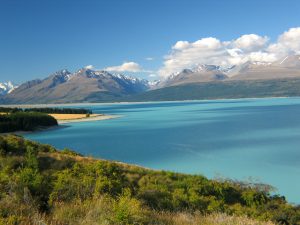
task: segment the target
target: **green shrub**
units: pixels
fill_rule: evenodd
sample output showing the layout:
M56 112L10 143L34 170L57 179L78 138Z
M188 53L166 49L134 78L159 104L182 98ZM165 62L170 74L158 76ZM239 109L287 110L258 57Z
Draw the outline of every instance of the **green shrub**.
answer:
M116 224L124 225L131 224L140 224L143 220L144 216L141 203L136 199L132 198L129 189L125 189L123 194L118 197L114 202L113 207L113 214L114 216L112 221Z

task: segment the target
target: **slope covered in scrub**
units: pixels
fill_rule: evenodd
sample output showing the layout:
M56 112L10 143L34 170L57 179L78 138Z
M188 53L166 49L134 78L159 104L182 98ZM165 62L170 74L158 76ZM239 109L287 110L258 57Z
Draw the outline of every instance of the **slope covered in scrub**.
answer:
M245 184L240 182L211 180L199 175L189 175L163 171L156 171L127 164L84 157L71 150L66 149L59 151L51 146L37 143L12 135L2 135L0 141L0 224L34 224L40 221L46 224L206 224L270 224L279 222L287 224L300 224L300 208L289 204L285 200L283 196L271 196L269 186L258 184Z

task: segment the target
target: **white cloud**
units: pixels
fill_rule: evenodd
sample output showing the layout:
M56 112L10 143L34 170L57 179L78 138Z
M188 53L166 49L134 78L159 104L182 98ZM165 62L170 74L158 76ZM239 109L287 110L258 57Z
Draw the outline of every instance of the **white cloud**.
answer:
M153 61L155 59L152 57L148 57L144 59L148 61Z
M203 38L194 42L182 41L182 40L175 43L171 48L171 52L167 55L165 57L162 68L159 69L158 73L162 78L168 76L172 73L177 72L183 69L192 67L198 64L213 64L223 66L237 65L245 62L249 60L254 61L258 61L273 62L283 57L288 54L300 54L300 27L296 28L292 28L280 35L278 39L275 43L269 43L269 38L266 36L260 36L256 34L246 34L234 40L228 41L222 41L213 37Z
M157 77L157 74L149 74L149 77L152 78Z
M220 41L220 40L217 39L212 37L207 37L209 38L203 38L193 43L192 44L193 48L194 47L205 49L217 49L221 47L222 47L222 45Z
M165 57L164 66L160 69L158 73L162 76L167 76L174 72L180 71L185 68L188 68L195 65L199 63L208 64L217 64L224 65L229 64L229 58L234 58L227 50L225 46L228 44L223 43L219 40L215 38L210 37L208 38L204 38L194 42L179 41L173 46L170 54Z
M283 56L287 54L300 54L300 27L296 27L298 28L290 28L290 29L279 36L277 43L272 44L268 47L268 51L275 53L281 56Z
M94 66L92 65L88 65L84 67L87 69L94 69Z
M187 41L178 41L172 48L172 49L177 50L181 50L186 48L190 46L190 43Z
M234 47L235 47L244 51L254 51L261 50L267 43L269 39L268 37L264 36L264 37L254 34L246 34L248 35L243 35L239 38L234 41L233 43Z
M121 65L117 66L113 66L105 68L104 70L108 71L119 72L141 72L142 70L141 66L137 63L133 62L125 62Z
M257 51L259 52L252 52L248 55L247 60L254 61L272 62L276 61L278 58L276 54L267 52Z

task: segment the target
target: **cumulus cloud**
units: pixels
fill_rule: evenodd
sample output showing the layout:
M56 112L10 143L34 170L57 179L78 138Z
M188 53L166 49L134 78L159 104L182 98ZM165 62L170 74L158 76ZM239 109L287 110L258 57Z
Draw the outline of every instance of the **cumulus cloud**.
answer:
M185 68L188 68L194 65L199 63L204 64L211 64L226 65L236 61L234 58L239 56L238 51L227 51L226 46L229 43L223 43L219 40L210 36L209 38L203 38L194 42L179 41L172 47L172 51L169 55L165 56L164 66L159 70L159 74L163 76L167 76L174 72L180 71Z
M243 35L239 38L233 41L233 46L244 51L255 51L260 50L264 47L265 47L267 43L269 40L269 38L265 36L264 37L254 34L246 34L248 35Z
M186 48L190 46L190 43L187 41L178 41L172 48L172 49L177 50L181 50Z
M237 65L249 61L256 61L273 62L289 54L300 54L300 27L296 28L292 28L280 35L275 43L270 43L268 37L255 34L246 34L241 36L236 39L228 41L222 41L213 37L204 38L191 42L182 40L177 42L172 46L169 54L165 56L162 68L159 69L158 74L163 77L169 76L172 73L180 71L183 69L192 67L198 64L212 64L226 67L227 66Z
M288 54L300 54L300 27L296 27L298 28L292 28L285 32L281 35L279 37L277 43L272 44L268 47L268 51L274 53L278 54L282 56Z
M88 65L84 67L87 69L94 69L94 66L92 65Z
M121 65L117 66L113 66L105 68L104 70L108 71L117 72L141 72L142 70L141 66L137 63L133 62L125 62Z

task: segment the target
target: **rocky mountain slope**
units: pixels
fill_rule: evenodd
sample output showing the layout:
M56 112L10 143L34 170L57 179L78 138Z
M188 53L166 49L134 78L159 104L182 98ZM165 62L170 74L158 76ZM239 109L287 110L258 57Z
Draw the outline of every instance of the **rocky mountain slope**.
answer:
M6 96L2 101L5 103L16 104L23 103L57 103L80 102L109 101L117 98L118 97L134 94L146 91L149 87L149 82L145 80L140 79L119 74L114 75L105 71L96 71L84 68L72 73L67 70L62 70L57 72L42 80L34 80L26 82L21 85L11 93Z
M221 68L221 67L214 65L200 65L191 69L185 69L178 73L171 74L168 78L158 83L156 88L160 88L164 87L173 86L191 83L207 82L216 81L221 81L227 79L228 77L226 74L226 70Z
M194 83L199 83L217 81L240 80L266 80L275 79L296 78L300 78L300 55L290 55L272 63L267 62L253 61L248 61L240 65L232 66L224 68L220 66L214 65L199 65L191 69L185 69L180 72L172 74L165 80L161 81L157 84L156 89L166 87L189 84Z
M300 55L290 55L292 56L287 56L279 60L272 63L260 62L247 62L239 66L234 67L229 73L229 76L234 80L259 80L266 79L264 80L272 79L295 78L300 78Z

